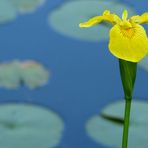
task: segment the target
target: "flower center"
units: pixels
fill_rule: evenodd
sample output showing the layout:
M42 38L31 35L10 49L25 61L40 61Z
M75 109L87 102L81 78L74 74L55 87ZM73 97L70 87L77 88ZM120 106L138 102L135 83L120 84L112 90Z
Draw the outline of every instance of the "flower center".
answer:
M133 37L135 33L135 29L133 28L126 28L128 29L121 28L121 32L124 37L131 38Z
M135 30L133 24L128 20L124 20L119 23L120 29L121 32L124 37L131 38L134 36L135 32Z

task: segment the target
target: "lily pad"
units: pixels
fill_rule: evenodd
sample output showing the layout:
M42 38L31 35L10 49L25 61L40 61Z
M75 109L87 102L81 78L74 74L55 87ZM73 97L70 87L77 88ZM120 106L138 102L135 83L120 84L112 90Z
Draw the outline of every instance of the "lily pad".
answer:
M1 132L0 141L0 147L3 148L52 148L59 144L59 143L61 139L64 127L62 119L55 113L52 111L42 107L36 105L22 104L2 104L4 105L0 105L0 134Z
M104 109L102 111L100 115L96 115L94 116L87 122L86 127L87 132L90 137L97 142L110 147L115 148L119 148L121 147L122 139L123 121L124 107L124 102L118 102L108 106ZM133 101L132 105L131 116L131 121L129 133L129 148L146 148L148 145L148 116L147 118L148 110L148 102Z
M116 13L121 16L123 10L126 9L128 10L130 15L132 15L135 13L133 9L133 8L122 3L117 2L113 1L95 0L92 1L88 0L78 0L76 1L68 1L64 3L49 14L49 24L53 29L62 34L65 35L79 39L90 41L95 41L108 39L108 32L111 26L111 25L105 23L99 24L101 25L94 26L90 28L84 29L79 28L79 23L83 22L94 16L99 15L101 15L104 10L107 9L111 10L112 12Z
M34 61L29 61L21 62L16 60L8 63L4 63L0 64L0 87L8 88L13 89L13 88L17 88L22 85L24 85L31 89L32 89L43 86L44 85L48 82L49 76L49 72L40 64Z
M22 64L22 68L21 77L22 81L25 85L31 89L35 88L39 86L45 85L47 83L49 76L49 72L40 64L33 61L27 61L29 62L25 62Z
M13 63L9 63L1 64L0 67L0 87L11 88L16 88L20 86L20 81L21 77L20 72L21 68L20 70L20 63L16 61L11 62Z
M45 0L0 0L0 24L6 23L11 21L15 19L19 13L20 14L21 12L25 13L32 12L32 11L37 9Z
M44 4L42 3L46 1L44 0L11 0L14 5L19 11L24 12L29 12L34 10L40 6L42 4Z
M17 10L15 8L10 2L9 0L0 0L0 23L4 23L8 21L11 21L16 18L17 14Z

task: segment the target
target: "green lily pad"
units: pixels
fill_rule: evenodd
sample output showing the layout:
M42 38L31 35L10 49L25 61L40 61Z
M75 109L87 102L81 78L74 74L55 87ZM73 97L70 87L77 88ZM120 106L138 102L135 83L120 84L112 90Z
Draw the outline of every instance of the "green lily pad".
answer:
M146 55L138 64L140 67L147 71L148 71L148 55Z
M19 11L24 12L29 12L34 10L42 4L44 4L42 3L46 0L11 0L14 5Z
M79 39L90 41L95 41L108 39L109 33L108 35L109 28L110 30L111 25L105 23L99 24L101 25L94 26L90 28L84 29L79 28L79 23L86 21L90 18L97 15L101 15L104 10L107 9L111 10L112 12L116 13L121 16L123 10L126 9L128 10L130 15L133 15L134 13L134 9L124 4L113 1L96 0L90 1L92 0L78 0L76 1L69 1L64 3L49 14L49 24L53 29L62 34L65 35Z
M8 21L11 21L16 18L17 14L17 11L10 2L9 0L0 0L0 23L4 23Z
M118 102L108 106L103 109L100 115L96 115L94 116L87 122L86 127L87 132L90 137L97 142L110 147L117 148L121 148L122 138L123 123L124 107L124 102ZM147 148L148 144L148 116L147 118L148 110L148 102L133 101L132 103L131 116L131 121L129 133L129 148Z
M25 13L32 12L32 11L37 9L45 0L0 0L0 24L6 23L11 21L15 19L19 13L20 14L21 12Z
M24 62L22 65L22 70L21 77L22 81L25 85L31 89L33 89L39 86L45 85L47 82L49 77L49 73L41 64L31 61L27 62Z
M3 148L52 148L59 144L59 143L61 139L64 127L62 119L55 113L52 111L42 107L36 105L22 104L2 104L4 105L0 105L0 147Z
M0 87L8 88L12 89L17 88L23 84L29 88L32 89L43 86L44 85L48 82L49 76L49 72L40 64L34 61L28 61L22 62L15 60L17 61L14 61L7 63L0 64Z
M18 61L13 61L12 63L8 63L2 64L0 66L0 87L11 88L16 88L20 86L20 78L21 80L20 71L20 63L16 62Z

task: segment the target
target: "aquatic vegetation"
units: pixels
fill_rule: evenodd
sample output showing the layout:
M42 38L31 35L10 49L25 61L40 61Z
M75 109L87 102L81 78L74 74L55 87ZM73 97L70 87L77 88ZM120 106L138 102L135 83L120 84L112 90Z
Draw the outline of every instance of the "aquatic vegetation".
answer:
M80 25L78 26L85 28L90 27L99 23L103 21L105 21L112 24L113 26L110 31L110 34L109 49L112 54L119 59L120 74L122 82L123 89L124 91L125 105L124 124L123 131L122 148L127 148L128 146L129 125L130 121L130 116L131 104L133 93L134 86L136 78L137 66L137 62L139 62L148 52L148 40L147 35L145 29L141 25L141 24L148 23L148 14L147 12L141 15L136 15L129 18L128 17L128 11L124 10L122 14L122 19L117 15L114 13L110 13L110 11L109 10L105 10L102 15L93 17L86 22L78 24Z
M0 22L1 24L11 21L15 19L17 15L17 11L10 2L11 1L5 0L0 0L0 14L1 18L0 16Z
M31 12L37 9L45 0L0 0L0 24L6 23L11 21L15 19L18 15L22 13L26 13Z
M63 133L64 125L63 120L54 112L48 109L44 108L40 106L28 104L22 104L10 103L8 104L4 104L0 105L0 130L1 134L0 141L0 147L5 148L35 148L52 148L58 145L59 144Z
M14 61L15 62L3 64L0 64L0 85L1 87L10 88L16 88L20 86L20 78L21 80L20 73L20 65L19 63Z
M21 75L21 79L24 84L31 89L33 89L37 87L42 86L46 84L47 84L49 77L49 73L47 69L46 69L40 64L34 61L26 61L28 62L23 62L21 65L21 70L22 68Z
M61 5L51 12L49 14L49 19L48 17L49 24L57 33L78 39L89 41L100 41L108 39L108 32L111 26L109 25L111 24L103 23L100 25L95 26L86 30L83 30L77 27L77 24L86 20L96 15L97 14L102 13L104 9L109 9L114 12L118 14L122 14L122 12L125 8L126 9L129 11L130 15L134 15L135 13L134 9L131 7L123 3L115 2L117 1L100 0L96 1L84 0L79 0L75 1L72 0L68 1L67 1ZM62 21L65 20L67 21Z
M28 12L33 11L45 2L45 0L11 0L13 4L20 12L24 12L24 13Z
M103 108L100 114L101 115L96 115L90 118L86 124L86 129L88 136L90 136L93 140L106 146L120 148L121 146L122 140L122 136L124 117L124 101L120 102L111 103L104 108ZM148 102L140 101L133 101L132 103L131 116L131 122L129 134L129 148L139 148L139 147L143 148L147 147L148 143L148 139L147 135L148 131L148 125L147 127L148 121L147 115L148 113Z
M32 89L43 86L44 85L48 82L49 76L49 72L40 64L34 61L29 61L21 62L16 60L10 63L4 63L0 64L0 86L6 88L10 88L12 89L20 87L22 85L24 85L31 89Z

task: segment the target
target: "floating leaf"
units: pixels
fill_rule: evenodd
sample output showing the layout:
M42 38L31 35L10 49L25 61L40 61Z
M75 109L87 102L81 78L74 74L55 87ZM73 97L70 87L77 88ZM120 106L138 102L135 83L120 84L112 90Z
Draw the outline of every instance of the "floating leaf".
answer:
M15 7L22 12L28 12L29 10L29 12L34 10L42 4L45 0L11 0Z
M22 71L21 78L25 85L32 89L37 87L40 86L45 85L47 83L49 75L48 71L41 65L32 61L28 62L26 62L22 64Z
M15 19L20 12L21 12L25 13L30 12L38 8L45 0L0 0L0 24L6 23Z
M18 61L14 61L10 63L4 63L0 65L0 85L1 87L10 88L16 88L23 84L30 88L31 89L33 89L37 87L45 85L48 81L49 77L49 72L40 64L36 62L32 61L28 61L22 62Z
M0 105L0 134L1 132L0 141L0 147L3 148L52 148L59 144L60 141L62 136L63 129L64 127L63 122L59 116L55 113L42 107L33 105L25 104L3 104L5 105Z
M104 144L104 145L116 148L120 148L121 146L122 137L124 108L124 102L118 102L108 106L104 109L102 110L101 115L97 115L93 117L87 122L86 129L88 134L91 138L97 142ZM129 148L146 148L148 144L148 120L147 116L148 112L148 103L146 102L133 101L132 105L131 116L131 121L129 133Z
M19 63L16 61L15 61L11 63L1 64L0 67L0 85L1 87L12 88L16 88L20 86L20 78L21 80L20 71L20 63Z
M17 10L15 8L10 2L9 0L0 0L0 23L4 23L8 21L11 21L16 18L17 14Z
M123 10L126 9L128 10L130 15L132 15L134 14L134 10L130 7L124 4L115 2L116 1L92 0L94 1L88 0L79 0L75 1L68 1L64 3L52 12L49 15L49 22L50 26L58 32L68 36L73 37L79 39L91 41L95 41L108 39L108 32L111 26L108 24L103 23L102 26L100 25L89 28L87 30L79 28L79 23L87 20L92 17L98 15L96 14L101 15L104 10L107 9L111 10L113 12L121 15Z

